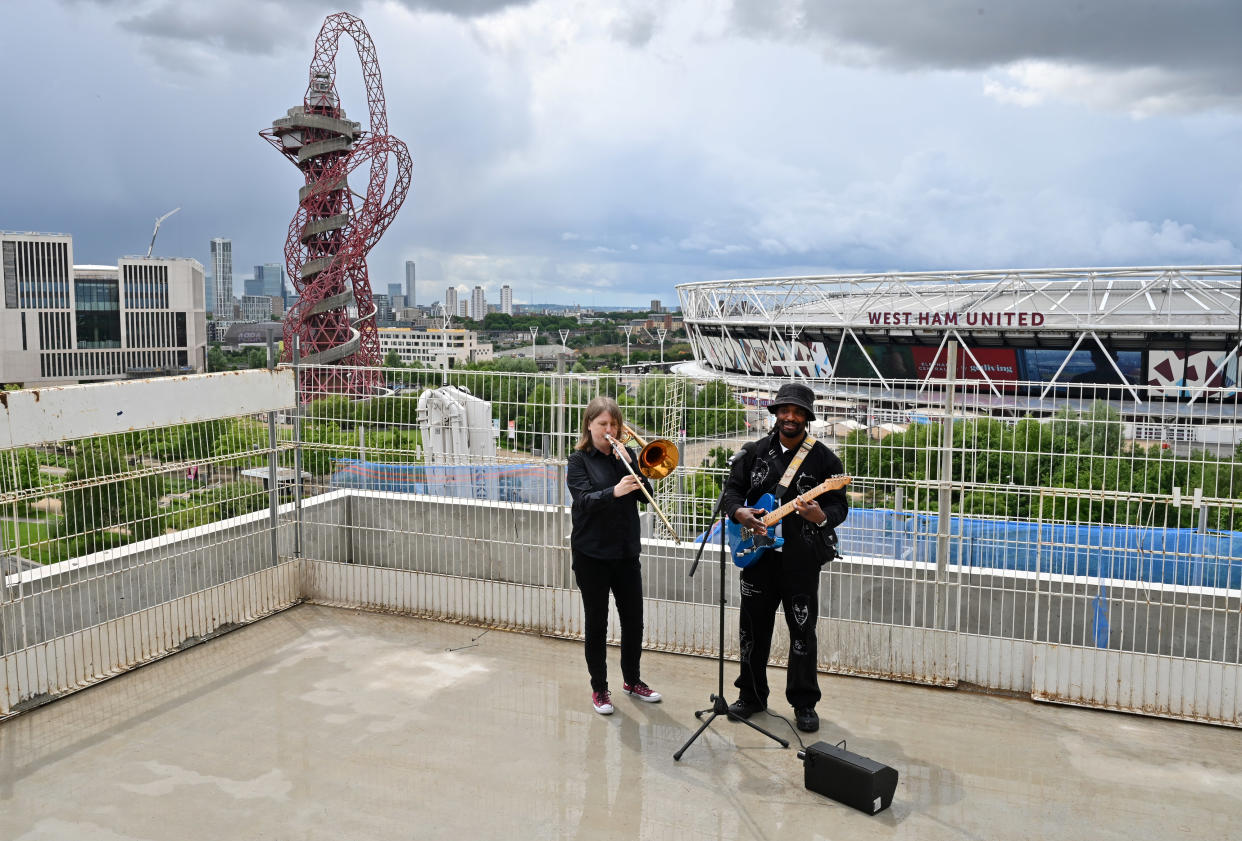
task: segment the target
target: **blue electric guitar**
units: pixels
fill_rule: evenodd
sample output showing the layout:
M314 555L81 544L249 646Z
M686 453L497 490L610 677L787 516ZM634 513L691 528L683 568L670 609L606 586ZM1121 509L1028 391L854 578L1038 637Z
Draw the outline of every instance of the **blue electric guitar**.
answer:
M777 548L783 545L785 539L767 534L760 535L730 519L726 519L726 538L730 548L733 561L738 567L745 568L755 561L769 548ZM759 519L769 530L795 509L795 499L776 508L776 499L770 493L766 493L751 507L769 512ZM823 482L800 496L802 500L809 501L828 491L841 488L851 482L851 476L842 475L828 478Z

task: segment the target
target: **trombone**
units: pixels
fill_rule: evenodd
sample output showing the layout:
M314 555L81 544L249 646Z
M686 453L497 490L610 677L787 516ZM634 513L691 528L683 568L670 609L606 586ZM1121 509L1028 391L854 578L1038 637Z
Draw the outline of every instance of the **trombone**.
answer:
M666 477L677 467L679 460L677 448L672 442L666 439L654 439L648 444L630 426L622 424L622 440L633 440L636 445L641 448L638 457L639 470L649 479L660 479ZM680 546L681 541L678 533L647 490L644 484L639 479L639 489L668 529L675 543ZM629 473L637 479L638 477L625 454L617 451L624 448L624 444L610 435L605 435L617 456Z

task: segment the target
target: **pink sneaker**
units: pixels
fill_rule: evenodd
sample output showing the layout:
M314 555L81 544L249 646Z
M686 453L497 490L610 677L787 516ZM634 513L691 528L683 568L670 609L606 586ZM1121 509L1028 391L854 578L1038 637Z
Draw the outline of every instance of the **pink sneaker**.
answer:
M614 711L609 692L605 691L592 692L592 703L596 712L602 715L611 715Z
M627 683L623 684L623 692L628 695L635 697L642 701L654 703L662 700L661 694L653 690L642 681L638 681L632 684Z

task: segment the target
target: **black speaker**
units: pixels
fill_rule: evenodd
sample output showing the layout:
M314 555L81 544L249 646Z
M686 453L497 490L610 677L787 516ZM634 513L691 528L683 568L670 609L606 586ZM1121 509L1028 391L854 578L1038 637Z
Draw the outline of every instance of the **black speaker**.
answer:
M891 805L898 779L898 773L895 769L873 760L821 741L810 745L797 755L804 760L805 788L872 815L877 814Z

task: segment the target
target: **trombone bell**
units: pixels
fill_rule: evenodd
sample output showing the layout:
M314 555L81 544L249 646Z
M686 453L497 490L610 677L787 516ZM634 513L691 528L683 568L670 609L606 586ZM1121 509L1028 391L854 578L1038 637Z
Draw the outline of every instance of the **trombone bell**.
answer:
M679 463L679 455L674 443L666 439L654 439L648 444L627 425L623 427L623 432L627 439L633 440L641 449L638 457L639 469L647 478L655 480L665 478L675 470Z

